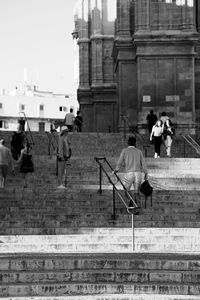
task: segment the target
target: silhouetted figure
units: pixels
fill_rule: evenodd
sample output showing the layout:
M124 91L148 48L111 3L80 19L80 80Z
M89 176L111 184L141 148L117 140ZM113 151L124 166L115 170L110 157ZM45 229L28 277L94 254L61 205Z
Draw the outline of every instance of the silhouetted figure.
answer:
M82 131L82 126L83 120L81 114L81 112L79 111L77 111L77 116L76 116L74 121L75 131L80 132Z
M26 141L25 146L21 151L20 157L19 158L17 162L18 163L22 162L21 163L20 168L20 173L24 174L23 175L24 181L24 188L27 188L27 174L29 173L33 173L34 171L33 154L32 149L28 141Z
M146 118L149 132L149 134L151 134L152 128L156 123L157 121L157 117L153 110L150 110L150 112L147 116Z
M18 127L18 131L14 132L11 139L11 152L14 160L18 160L21 153L21 150L24 148L25 142L26 137L24 131L22 131L22 127L19 123Z

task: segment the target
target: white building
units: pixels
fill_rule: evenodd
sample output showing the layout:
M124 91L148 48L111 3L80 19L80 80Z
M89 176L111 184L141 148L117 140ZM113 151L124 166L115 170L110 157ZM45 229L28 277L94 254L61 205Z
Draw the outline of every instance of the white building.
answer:
M75 95L54 94L53 92L45 91L39 91L36 86L27 85L22 88L17 88L11 92L7 93L3 90L1 91L0 96L0 130L16 131L20 118L21 117L26 118L31 131L49 131L51 123L55 121L61 122L60 121L64 120L65 115L72 107L75 115L79 107L79 105Z

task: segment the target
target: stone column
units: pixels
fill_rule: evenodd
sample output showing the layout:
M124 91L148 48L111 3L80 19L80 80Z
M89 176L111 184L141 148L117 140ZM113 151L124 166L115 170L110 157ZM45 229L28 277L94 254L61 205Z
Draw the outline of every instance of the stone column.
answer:
M92 21L91 19L92 25L91 45L91 49L92 69L92 86L100 85L103 83L102 54L103 54L102 43L103 38L102 31L102 26L103 28L102 21L102 0L93 0L93 6L91 7Z
M193 6L189 6L188 0L185 0L185 5L182 6L182 28L186 30L195 30L195 4L193 1Z
M136 31L147 30L149 30L150 24L150 0L137 0L135 1L136 15Z
M89 14L88 7L88 1L82 1L80 10L81 12L81 16L79 20L79 42L78 40L79 48L79 66L80 70L79 72L80 76L79 81L80 79L80 88L84 88L89 87L89 39L88 35L89 31L88 24L88 12Z
M130 36L130 6L131 0L118 0L117 3L117 33L116 31L117 36Z

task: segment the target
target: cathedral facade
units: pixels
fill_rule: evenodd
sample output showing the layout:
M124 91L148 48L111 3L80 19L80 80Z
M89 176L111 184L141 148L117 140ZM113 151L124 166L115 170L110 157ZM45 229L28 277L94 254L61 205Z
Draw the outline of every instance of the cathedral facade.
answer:
M108 132L118 132L122 126L122 116L126 116L130 124L137 127L141 132L145 128L146 116L151 108L158 116L164 110L181 131L194 128L200 121L200 4L198 0L79 0L75 16L75 29L73 34L77 39L79 47L79 77L78 98L84 121L83 131Z

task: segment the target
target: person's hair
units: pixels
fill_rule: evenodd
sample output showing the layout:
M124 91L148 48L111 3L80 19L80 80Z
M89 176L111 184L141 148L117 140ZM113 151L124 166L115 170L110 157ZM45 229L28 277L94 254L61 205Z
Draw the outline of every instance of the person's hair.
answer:
M135 146L136 144L136 138L132 136L128 138L128 145L131 146Z
M160 122L160 126L162 126L163 123L162 120L158 119L160 120L157 120L156 124L154 125L158 127L158 123Z
M70 113L74 112L73 111L73 108L70 108Z
M152 115L154 113L153 109L151 109L150 112Z
M166 112L162 112L161 116L166 116Z

